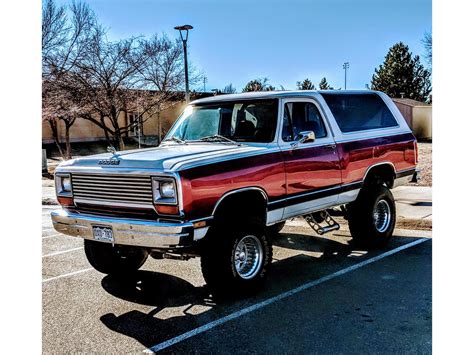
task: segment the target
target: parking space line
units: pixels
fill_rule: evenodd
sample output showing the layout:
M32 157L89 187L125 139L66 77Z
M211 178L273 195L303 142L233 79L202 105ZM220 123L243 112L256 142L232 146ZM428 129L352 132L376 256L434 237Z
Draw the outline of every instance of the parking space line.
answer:
M93 268L86 268L88 269L84 269L77 271L57 276L42 280L42 283L44 283L61 278L72 276L89 271L93 270Z
M42 256L42 258L54 256L70 252L83 249L83 247L78 247L76 248L70 249L62 251L52 253L48 254Z
M404 250L429 240L432 238L421 238L403 245L351 266L340 270L334 273L312 281L268 299L230 314L224 317L211 322L170 339L146 349L142 352L149 353L153 353L167 348L197 335L205 332L230 321L260 309L276 302L287 298L315 286L338 277L367 265Z

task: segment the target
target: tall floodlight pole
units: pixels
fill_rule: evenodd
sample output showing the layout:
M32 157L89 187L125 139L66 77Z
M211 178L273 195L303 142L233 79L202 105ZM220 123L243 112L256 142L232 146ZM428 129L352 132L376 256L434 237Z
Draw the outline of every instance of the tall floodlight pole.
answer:
M343 68L345 72L345 83L344 88L346 91L347 87L347 70L349 67L349 62L345 62L343 65Z
M178 30L183 44L184 59L185 73L185 97L186 103L189 103L189 87L188 72L187 53L187 49L188 31L194 28L190 25L184 25L182 26L177 26L173 28L177 30Z

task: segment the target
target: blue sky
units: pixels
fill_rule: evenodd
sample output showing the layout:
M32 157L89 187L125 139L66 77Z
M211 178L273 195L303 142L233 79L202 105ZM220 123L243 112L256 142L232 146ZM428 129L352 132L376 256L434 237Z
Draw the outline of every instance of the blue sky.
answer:
M154 33L165 33L173 39L179 34L172 27L182 24L190 24L194 26L189 38L189 57L194 66L201 70L207 77L206 89L222 88L230 82L240 91L249 80L259 77L267 77L272 85L294 90L297 82L307 77L317 84L324 75L331 85L337 88L344 86L344 72L341 65L346 61L351 62L348 74L348 89L360 89L370 82L374 70L383 60L390 46L399 41L406 43L414 54L420 55L424 64L422 39L425 32L431 32L432 5L430 0L285 0L238 0L91 0L86 1L96 13L100 21L109 31L109 38L116 39L137 35L149 36ZM193 89L203 89L201 84Z

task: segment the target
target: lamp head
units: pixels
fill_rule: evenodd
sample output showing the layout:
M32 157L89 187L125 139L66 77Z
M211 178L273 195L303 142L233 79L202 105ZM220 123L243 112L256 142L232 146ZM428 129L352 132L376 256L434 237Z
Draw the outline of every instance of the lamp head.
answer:
M188 30L193 29L193 26L189 25L181 25L183 26L178 26L174 27L174 29L182 31L180 30Z

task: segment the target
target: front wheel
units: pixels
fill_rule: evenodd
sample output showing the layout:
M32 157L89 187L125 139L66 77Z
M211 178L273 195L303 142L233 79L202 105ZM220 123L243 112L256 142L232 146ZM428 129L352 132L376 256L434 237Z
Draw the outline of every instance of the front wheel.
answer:
M201 254L201 267L204 278L208 286L214 291L220 293L234 292L239 293L254 291L262 285L265 279L272 260L272 247L270 242L265 233L265 225L258 219L250 218L234 228L225 228L223 224L213 226L206 244Z
M145 262L148 256L148 253L145 249L136 247L120 245L114 245L106 243L88 240L84 240L84 247L86 256L90 264L98 271L107 274L129 274L138 270Z
M382 185L366 186L360 193L356 201L348 205L348 216L349 228L354 241L358 244L367 247L380 247L386 245L392 236L396 220L396 213L395 202L392 194L388 188Z

